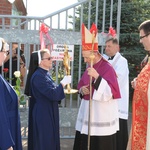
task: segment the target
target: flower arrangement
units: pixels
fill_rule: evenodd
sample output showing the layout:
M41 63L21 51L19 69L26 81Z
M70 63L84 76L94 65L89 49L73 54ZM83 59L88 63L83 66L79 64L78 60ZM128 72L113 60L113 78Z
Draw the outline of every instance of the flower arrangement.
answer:
M21 75L20 71L16 71L15 70L14 75L16 78L16 86L15 84L14 89L16 93L17 94L19 99L19 103L22 105L25 105L26 103L25 99L25 95L23 93L22 95L21 84L21 78L20 80Z

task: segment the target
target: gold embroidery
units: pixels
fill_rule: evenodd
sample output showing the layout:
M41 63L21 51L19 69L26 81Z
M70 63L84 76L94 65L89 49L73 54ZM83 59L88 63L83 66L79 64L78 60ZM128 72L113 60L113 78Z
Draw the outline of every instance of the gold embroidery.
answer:
M147 128L147 124L148 106L148 97L147 95L148 85L150 77L150 65L148 64L142 69L141 73L138 76L136 84L136 88L134 92L133 101L133 109L132 116L133 120L132 127L132 150L146 150L146 140Z

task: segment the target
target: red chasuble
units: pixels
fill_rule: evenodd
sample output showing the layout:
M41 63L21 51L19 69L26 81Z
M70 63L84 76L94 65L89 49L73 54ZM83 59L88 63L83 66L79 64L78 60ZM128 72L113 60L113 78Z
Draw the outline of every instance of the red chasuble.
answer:
M136 87L134 92L133 101L133 106L132 111L133 109L132 116L132 146L131 150L146 150L146 144L147 130L147 126L148 108L148 87L150 76L150 63L148 63L142 70L138 76L136 82Z

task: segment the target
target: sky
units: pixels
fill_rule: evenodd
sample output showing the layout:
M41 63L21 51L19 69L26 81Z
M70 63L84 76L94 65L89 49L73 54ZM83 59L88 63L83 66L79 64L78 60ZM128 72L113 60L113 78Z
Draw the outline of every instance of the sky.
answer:
M46 15L50 14L65 7L69 6L77 2L79 0L24 0L25 6L27 1L27 12L28 14L26 15L31 16L42 17Z

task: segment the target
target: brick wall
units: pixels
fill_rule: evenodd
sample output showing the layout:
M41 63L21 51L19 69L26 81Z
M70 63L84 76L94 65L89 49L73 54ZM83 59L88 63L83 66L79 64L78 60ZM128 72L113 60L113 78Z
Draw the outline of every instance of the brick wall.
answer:
M11 15L12 11L12 4L7 0L0 0L0 15ZM5 19L5 25L9 25L10 23L10 19ZM0 18L0 23L2 26L2 18Z
M26 9L24 5L23 0L15 0L15 2L14 3L18 11L21 12L22 15L25 16L27 15Z
M0 0L0 14L3 15L1 14L7 15L11 15L12 8L12 4L7 0Z
M0 0L0 15L12 15L12 4L7 0ZM14 3L14 4L16 7L18 12L21 12L21 15L27 15L26 9L24 5L23 0L15 0ZM4 24L6 29L8 24L9 26L10 24L10 19L6 18L4 22L3 23L2 18L0 18L0 28L2 28L2 24L3 26ZM25 21L23 19L22 18L21 22ZM23 26L20 28L24 28Z

